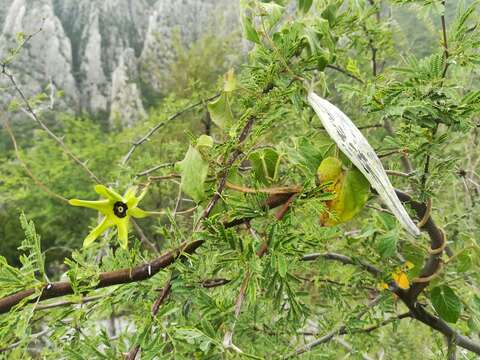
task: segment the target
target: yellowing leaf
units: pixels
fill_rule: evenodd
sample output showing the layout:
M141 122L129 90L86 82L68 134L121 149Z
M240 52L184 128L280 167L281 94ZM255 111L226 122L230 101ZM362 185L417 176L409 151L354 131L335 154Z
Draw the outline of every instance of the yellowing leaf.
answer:
M198 138L197 143L197 148L211 148L213 145L213 140L211 136L206 135L202 135Z
M317 170L317 174L318 180L322 183L337 180L340 175L342 171L342 162L338 158L332 157L326 157L320 164Z
M408 232L414 236L420 236L420 231L410 217L397 196L393 187L380 160L372 147L360 131L348 116L335 106L326 100L321 98L313 92L309 92L308 101L320 119L326 131L335 142L338 147L363 174L368 179L372 186L378 193L386 205L405 228Z
M397 284L399 288L404 289L404 290L409 289L410 285L410 283L406 273L402 271L397 271L393 273L392 274L392 278Z
M224 92L231 92L235 90L236 88L236 79L234 71L234 69L230 69L224 76Z
M348 221L358 214L362 209L368 199L370 188L369 183L365 177L355 168L346 170L342 170L342 164L340 160L333 157L328 157L323 160L319 167L317 172L320 182L333 181L332 185L328 190L335 192L336 198L326 203L331 215L323 214L321 218L321 223L326 226L331 226Z

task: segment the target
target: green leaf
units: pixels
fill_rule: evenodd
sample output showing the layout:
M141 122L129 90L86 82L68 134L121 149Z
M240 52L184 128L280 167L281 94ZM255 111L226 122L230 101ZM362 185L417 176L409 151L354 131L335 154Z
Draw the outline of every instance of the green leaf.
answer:
M335 4L331 4L322 12L321 17L327 20L328 20L330 26L332 26L335 22L336 17L337 7Z
M350 73L354 75L358 78L362 78L358 65L357 61L351 58L349 58L347 63L346 70Z
M279 275L284 279L287 273L287 262L285 256L282 254L278 254L277 257L277 263Z
M235 73L234 74L234 69L230 69L224 76L224 92L233 92L236 88L237 83Z
M303 167L313 176L316 172L319 165L328 152L328 149L333 148L333 142L329 138L325 137L319 144L317 141L314 145L308 138L303 137L293 139L294 143L293 147L284 146L282 149L290 161Z
M265 148L254 152L250 155L249 160L251 161L254 175L257 181L262 182L260 183L268 184L276 180L279 163L281 158L279 154L273 149L269 148Z
M460 272L465 272L469 270L472 266L472 259L469 253L468 252L464 252L460 254L457 259L458 263L457 264L457 271Z
M229 100L229 97L227 93L223 92L220 97L213 101L208 104L207 107L213 122L222 129L229 128L233 123L234 119Z
M255 43L260 44L261 42L258 34L254 26L253 27L252 19L246 16L244 16L242 21L243 25L243 29L244 35L246 39Z
M385 258L394 256L396 252L397 240L398 235L396 232L392 231L378 237L378 241L377 248L380 255Z
M409 271L409 275L413 278L419 276L424 262L425 253L418 247L408 242L404 242L401 247L401 253L405 258L407 260L411 262L415 266Z
M440 317L444 320L451 323L456 323L459 319L462 308L462 302L451 288L445 285L441 285L432 289L430 294L430 298L433 306Z
M277 24L280 20L282 17L284 9L284 7L278 4L272 2L270 3L263 3L260 5L263 11L263 12L262 16L266 16L267 20L268 27L271 28Z
M25 234L25 238L21 245L18 249L26 252L19 258L23 265L23 270L35 272L39 272L43 276L45 276L45 261L44 256L41 249L41 240L39 235L37 235L35 227L33 221L29 221L22 211L20 218L21 226Z
M184 158L181 162L177 163L177 167L181 174L181 189L194 200L199 203L205 196L205 190L204 185L208 172L208 162L203 159L199 151L194 146L190 146Z
M213 139L211 136L205 135L204 134L200 136L197 141L197 148L211 148L213 145Z
M313 3L313 0L299 0L298 3L298 9L303 13L307 13L311 7Z

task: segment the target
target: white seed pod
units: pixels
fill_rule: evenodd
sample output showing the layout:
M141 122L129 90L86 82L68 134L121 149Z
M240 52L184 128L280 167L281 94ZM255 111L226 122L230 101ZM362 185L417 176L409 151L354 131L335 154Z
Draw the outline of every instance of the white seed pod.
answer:
M328 101L320 97L312 91L308 96L308 101L320 119L329 136L334 140L338 147L363 174L367 178L371 185L378 193L386 205L408 232L414 236L420 235L420 231L410 217L397 196L393 187L379 158L367 140L360 131L348 117L339 109Z

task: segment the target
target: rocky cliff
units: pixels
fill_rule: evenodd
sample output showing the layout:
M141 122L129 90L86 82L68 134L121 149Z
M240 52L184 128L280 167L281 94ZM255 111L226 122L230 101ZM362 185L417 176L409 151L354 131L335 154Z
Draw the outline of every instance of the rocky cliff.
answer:
M143 103L142 89L139 84L147 82L148 87L161 94L164 80L168 74L169 66L175 59L177 43L187 46L209 31L228 33L238 28L238 1L226 0L22 0L0 0L0 58L4 57L10 48L14 47L16 34L21 32L31 33L43 28L24 49L12 65L12 69L27 94L33 95L53 83L66 94L62 103L70 109L98 114L107 114L112 122L128 125L146 115Z

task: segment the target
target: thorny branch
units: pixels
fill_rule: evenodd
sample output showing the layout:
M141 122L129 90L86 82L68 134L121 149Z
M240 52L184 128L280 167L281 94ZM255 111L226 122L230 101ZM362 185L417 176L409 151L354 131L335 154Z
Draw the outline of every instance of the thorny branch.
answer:
M127 268L114 271L101 273L99 276L98 282L92 289L97 289L122 284L141 281L151 278L162 269L169 266L179 258L183 257L187 254L192 254L197 248L203 244L204 240L197 240L188 243L186 242L179 247L169 251L148 263L131 268ZM71 282L66 281L61 282L56 282L44 285L41 289L35 289L33 288L21 291L0 299L0 314L8 312L15 306L24 302L33 302L69 295L74 293Z
M251 116L247 121L237 141L237 147L232 153L220 175L220 179L215 193L203 212L201 219L207 218L210 214L213 208L220 199L222 193L225 188L227 180L228 175L231 167L234 163L239 157L242 153L239 147L243 144L252 129L255 117Z

